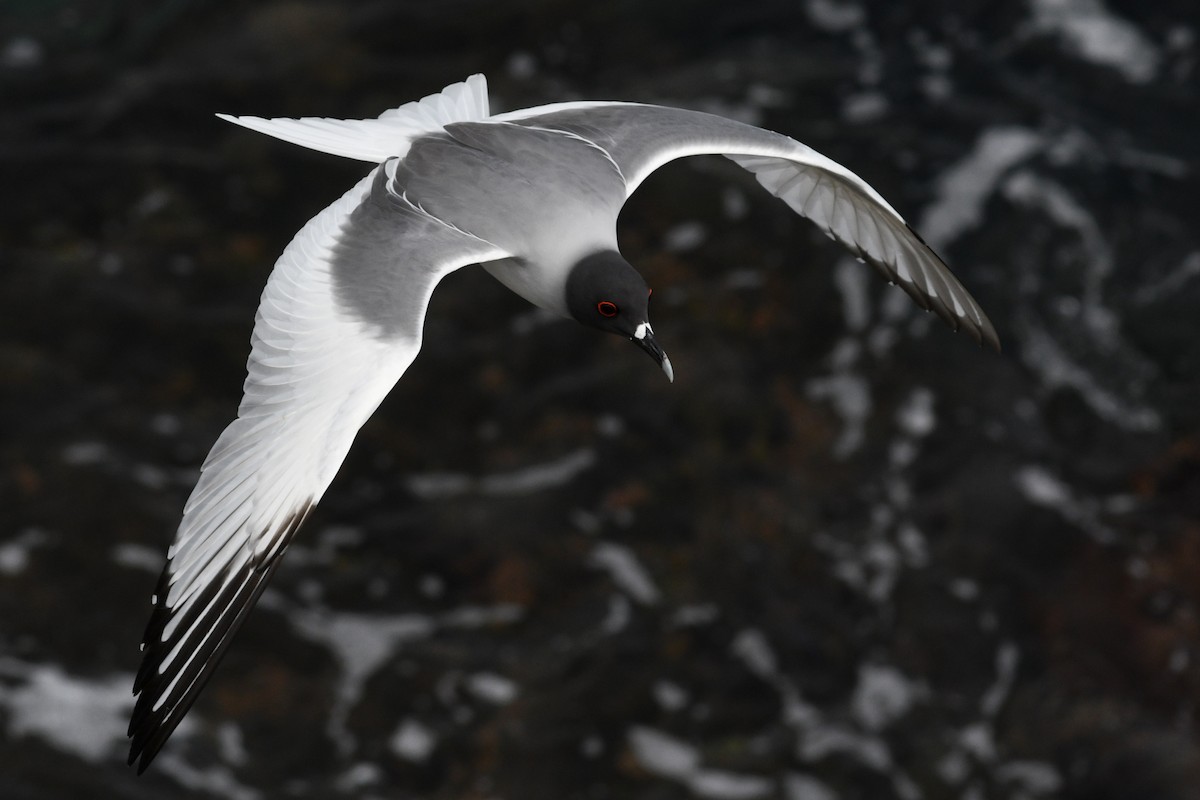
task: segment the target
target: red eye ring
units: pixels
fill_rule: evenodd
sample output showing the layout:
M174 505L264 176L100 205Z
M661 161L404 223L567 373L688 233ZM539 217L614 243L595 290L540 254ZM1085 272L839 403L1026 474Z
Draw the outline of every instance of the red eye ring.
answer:
M615 303L608 301L600 301L597 305L597 310L603 317L610 318L617 316L620 311Z

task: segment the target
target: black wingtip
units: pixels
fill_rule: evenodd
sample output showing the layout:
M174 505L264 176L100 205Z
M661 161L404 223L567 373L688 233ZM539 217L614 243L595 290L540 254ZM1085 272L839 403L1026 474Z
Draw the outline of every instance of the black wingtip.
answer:
M969 332L981 348L987 347L999 354L1003 351L998 333L988 317L978 307L974 311L979 315L976 320L965 319Z
M966 332L980 348L988 348L997 353L1001 353L1002 349L999 337L993 325L985 315L978 320L972 320L968 318L957 318L951 326L955 332Z
M993 326L985 319L983 329L983 340L980 345L987 344L996 354L1002 354L1003 350L999 337Z
M127 764L131 766L137 761L137 775L143 774L182 720L208 681L267 584L290 540L308 517L314 505L311 498L280 523L274 538L275 544L262 564L245 566L239 578L225 575L199 592L187 608L168 609L166 603L169 587L169 564L160 580L156 605L146 632L142 664L135 682L134 693L137 697L127 734L131 741ZM179 644L178 636L186 636L189 623L206 621L207 636L195 647L191 658L176 670L158 671L165 656ZM179 613L201 616L186 618L170 641L163 641L163 632L169 619Z
M958 290L967 296L967 301L978 318L974 320L970 319L970 315L959 317L941 302L926 304L919 296L920 292L915 283L911 284L913 291L908 290L909 285L901 281L901 285L922 309L935 311L956 333L964 328L982 348L985 344L997 353L1002 353L1000 339L993 325L937 252L933 250L913 227L905 223L904 227L908 232L944 269L944 274L937 276L947 291Z

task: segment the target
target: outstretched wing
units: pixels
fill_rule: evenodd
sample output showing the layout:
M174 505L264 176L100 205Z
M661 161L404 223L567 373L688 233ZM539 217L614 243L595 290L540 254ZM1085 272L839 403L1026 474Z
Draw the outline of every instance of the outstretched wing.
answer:
M200 479L188 501L153 602L155 607L143 641L144 658L133 688L138 697L130 725L130 764L140 758L139 772L144 771L196 698L263 589L290 540L332 480L359 429L417 355L428 298L441 277L462 266L509 255L493 245L439 221L407 201L394 184L395 160L375 169L343 197L310 221L285 249L265 287L256 319L244 391L237 418L225 429L204 462Z
M907 292L921 308L934 311L955 330L964 329L976 340L1000 349L995 329L982 310L941 259L873 188L848 169L791 138L742 123L701 112L641 104L584 102L558 104L498 115L492 120L562 130L588 139L604 149L621 169L630 195L656 168L680 157L704 154L723 154L754 174L762 185L801 215L809 218Z

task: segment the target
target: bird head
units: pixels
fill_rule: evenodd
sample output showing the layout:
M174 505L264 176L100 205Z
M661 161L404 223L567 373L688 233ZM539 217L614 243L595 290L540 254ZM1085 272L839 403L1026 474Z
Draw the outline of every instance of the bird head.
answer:
M572 316L581 324L630 339L653 358L665 372L669 380L673 381L673 371L670 361L656 340L648 318L648 306L651 292L641 275L613 249L591 253L576 263L569 274L566 286L567 307Z

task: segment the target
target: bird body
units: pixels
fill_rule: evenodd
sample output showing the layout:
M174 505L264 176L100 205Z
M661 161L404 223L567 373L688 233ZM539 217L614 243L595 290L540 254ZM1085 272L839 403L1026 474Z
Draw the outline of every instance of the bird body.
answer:
M490 115L484 78L479 75L369 120L221 118L309 148L376 164L366 177L302 228L281 255L263 291L253 330L243 401L201 467L155 595L134 690L138 697L130 726L131 758L144 771L196 698L269 579L291 539L332 481L357 432L419 353L427 304L441 277L476 262L509 288L540 308L634 341L672 377L672 365L655 338L648 316L649 291L640 275L617 252L616 221L625 200L660 165L691 154L723 154L750 171L767 190L819 225L953 327L996 346L996 333L978 305L938 258L872 188L844 167L786 136L701 112L632 103L576 101Z
M513 257L483 264L484 268L513 291L538 306L563 316L569 316L565 298L565 284L571 267L589 253L617 249L616 222L625 198L625 184L614 163L600 150L583 139L509 123L468 122L447 125L442 133L417 140L396 170L396 178L410 200L439 219L448 220L511 253ZM562 177L552 182L536 180L534 176L550 174Z

